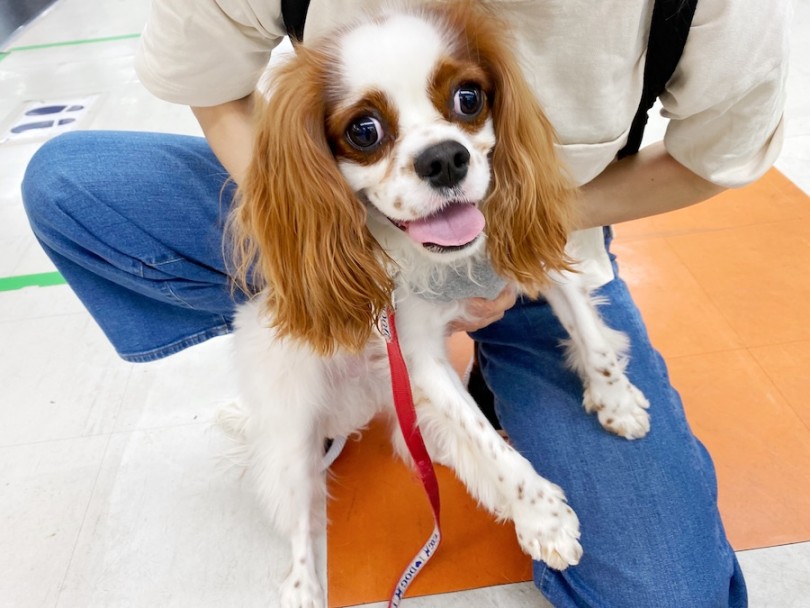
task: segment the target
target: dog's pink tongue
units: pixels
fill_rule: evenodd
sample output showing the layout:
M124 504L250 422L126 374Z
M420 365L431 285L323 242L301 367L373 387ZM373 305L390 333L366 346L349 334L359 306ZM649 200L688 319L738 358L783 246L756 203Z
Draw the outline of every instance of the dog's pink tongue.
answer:
M438 213L422 219L408 222L406 226L406 232L414 240L422 244L431 243L442 246L458 246L468 244L484 230L485 220L483 215L474 204L466 203L457 203L449 205Z

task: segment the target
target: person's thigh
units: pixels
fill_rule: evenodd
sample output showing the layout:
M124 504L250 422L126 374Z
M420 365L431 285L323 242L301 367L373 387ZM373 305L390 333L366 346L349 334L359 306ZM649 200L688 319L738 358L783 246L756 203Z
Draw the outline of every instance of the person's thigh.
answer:
M153 133L92 131L71 133L47 142L32 159L23 182L23 199L34 232L43 247L121 354L129 360L145 360L163 356L212 336L229 331L235 297L226 270L226 257L223 253L223 228L235 188L203 138Z
M632 442L605 432L595 416L586 414L581 403L583 388L579 378L565 367L559 342L567 336L545 301L522 301L498 323L476 333L483 375L495 394L497 415L515 447L531 461L538 472L563 488L580 519L584 554L580 565L559 573L535 563L535 581L555 607L665 608L746 606L745 585L718 515L715 470L707 452L689 429L679 396L671 386L663 360L650 344L644 325L623 282L617 279L600 290L609 303L599 308L608 325L629 334L632 349L628 375L649 399L652 430L646 437Z

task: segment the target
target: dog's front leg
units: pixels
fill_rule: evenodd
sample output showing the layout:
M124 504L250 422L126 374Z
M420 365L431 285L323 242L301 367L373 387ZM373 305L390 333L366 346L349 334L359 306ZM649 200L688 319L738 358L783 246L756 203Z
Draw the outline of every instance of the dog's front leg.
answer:
M505 441L489 423L464 388L448 361L444 343L444 321L453 315L453 310L445 310L445 317L429 303L413 298L400 306L398 327L403 353L407 361L413 387L418 421L432 457L453 469L472 495L495 516L514 520L519 543L528 554L556 569L562 569L579 562L582 551L579 541L579 524L576 515L567 504L562 490L536 473L530 463Z
M289 571L280 587L280 607L285 608L324 608L324 595L316 567L315 537L320 533L326 483L321 468L323 440L318 424L327 389L323 359L297 341L276 339L258 307L252 303L239 310L235 343L242 401L242 419L232 425L243 442L249 473L252 477L261 503L278 532L290 541L291 563Z
M280 608L322 608L325 604L325 598L315 566L316 559L315 555L314 538L316 531L312 529L312 523L309 518L302 517L290 537L292 558L292 563L290 571L280 586Z
M577 275L569 274L555 275L543 294L570 336L566 346L568 363L580 376L584 384L583 405L588 413L595 412L604 429L630 440L644 437L651 428L648 411L649 404L642 392L630 382L625 372L627 362L628 340L624 334L607 326L600 316L590 292Z
M312 413L313 405L322 398L317 391L319 366L306 366L306 361L299 360L294 373L290 373L286 381L276 376L266 389L267 393L260 416L259 425L251 442L254 451L252 469L260 499L278 532L289 539L291 554L290 569L280 587L280 604L282 608L324 608L324 595L316 568L315 537L321 533L321 512L325 495L324 476L320 468L323 440L317 431Z

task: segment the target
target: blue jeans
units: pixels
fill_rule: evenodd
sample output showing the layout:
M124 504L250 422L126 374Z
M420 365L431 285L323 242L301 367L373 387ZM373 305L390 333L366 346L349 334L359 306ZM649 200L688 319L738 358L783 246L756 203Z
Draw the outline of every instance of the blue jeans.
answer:
M633 348L629 376L651 401L652 430L646 438L630 442L608 434L581 408L582 386L577 376L565 368L558 345L565 332L544 301L520 301L501 321L476 333L482 372L495 393L497 414L513 442L543 476L562 486L581 519L584 554L581 564L560 573L535 563L535 583L558 608L741 608L747 606L745 583L717 512L716 480L710 456L688 428L678 394L670 385L665 364L650 343L642 321L624 283L617 278L601 289L608 302L601 310L608 324L629 334ZM231 331L234 309L240 296L231 291L225 267L222 242L223 221L234 192L225 172L203 139L163 134L99 132L74 132L47 142L30 162L23 185L23 199L36 237L122 356L131 362L157 359L214 336Z

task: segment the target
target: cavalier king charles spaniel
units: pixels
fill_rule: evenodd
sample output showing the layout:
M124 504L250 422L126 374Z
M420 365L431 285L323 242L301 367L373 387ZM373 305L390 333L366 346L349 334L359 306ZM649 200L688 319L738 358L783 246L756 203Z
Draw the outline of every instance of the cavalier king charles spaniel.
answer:
M558 570L580 561L579 522L560 488L541 477L488 423L448 361L445 341L448 323L464 315L463 296L498 293L507 281L528 297L545 296L568 331L567 360L583 379L586 406L607 430L633 440L649 430L646 399L625 377L627 343L624 335L608 328L599 317L584 273L577 272L566 244L570 230L572 189L554 151L554 134L506 43L507 27L489 11L465 1L375 15L297 49L296 54L273 73L269 100L261 107L252 161L231 216L231 235L242 281L263 286L262 292L238 311L235 341L243 403L222 420L241 443L261 500L277 529L291 541L291 570L280 588L283 607L323 606L323 593L316 570L313 536L326 491L321 461L324 439L355 433L379 413L394 417L385 343L376 328L381 314L395 300L400 344L410 375L419 425L432 458L454 470L475 498L496 517L513 520L522 550ZM396 427L391 438L398 454L411 460Z

